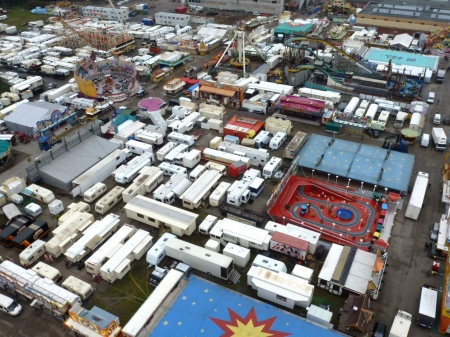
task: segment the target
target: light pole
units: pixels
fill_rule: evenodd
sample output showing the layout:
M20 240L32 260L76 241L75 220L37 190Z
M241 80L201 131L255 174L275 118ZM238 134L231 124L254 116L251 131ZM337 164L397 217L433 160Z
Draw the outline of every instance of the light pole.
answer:
M329 183L330 174L328 174L327 184L328 183Z
M312 173L312 178L314 178L314 172L315 170L313 168Z
M377 187L376 183L374 186L373 192L375 192Z
M385 188L385 197L387 197L388 188Z
M337 181L339 177L340 176L336 175L336 181L335 185L337 185Z
M285 218L287 217L283 216L283 225L285 225Z
M347 228L348 231L347 238L349 238L350 228Z
M370 234L370 230L367 230L367 235L366 239L368 239Z
M343 233L340 233L339 244L341 244L342 234Z
M337 224L333 223L332 226L333 224L333 231L334 233L335 225Z
M348 185L350 185L351 179L348 179Z

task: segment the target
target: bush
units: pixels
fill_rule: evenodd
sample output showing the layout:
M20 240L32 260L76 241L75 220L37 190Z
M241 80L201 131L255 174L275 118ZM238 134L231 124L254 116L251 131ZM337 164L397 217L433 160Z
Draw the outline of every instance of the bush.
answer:
M33 0L26 2L24 6L25 9L30 10L37 8L35 7L39 7L43 8L47 5L46 2L34 0Z

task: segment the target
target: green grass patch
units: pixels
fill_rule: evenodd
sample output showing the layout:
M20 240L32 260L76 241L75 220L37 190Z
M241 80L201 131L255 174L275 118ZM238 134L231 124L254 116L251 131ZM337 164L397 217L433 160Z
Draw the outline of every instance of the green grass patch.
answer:
M8 14L7 12L8 19L1 21L0 23L5 23L9 25L10 26L16 26L17 30L25 30L29 27L26 26L22 27L22 23L28 21L26 22L34 21L43 20L45 25L45 21L50 17L52 17L50 15L36 14L31 13L29 10L21 9L11 9L11 10Z

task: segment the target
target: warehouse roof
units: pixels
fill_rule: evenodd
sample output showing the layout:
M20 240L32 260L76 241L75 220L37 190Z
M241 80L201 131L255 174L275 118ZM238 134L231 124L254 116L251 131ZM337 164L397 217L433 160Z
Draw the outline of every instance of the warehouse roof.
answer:
M450 9L442 9L442 6L449 2L447 1L429 5L429 3L423 2L423 5L413 4L405 4L407 5L391 3L392 4L384 3L368 3L358 15L358 16L373 15L396 18L406 18L418 21L426 21L443 22L448 23L450 20ZM433 5L437 7L433 9Z
M32 128L36 128L36 123L41 120L50 119L53 112L57 110L63 113L66 109L65 107L60 105L41 101L36 102L31 102L23 104L19 106L9 115L4 118L5 121L26 126Z
M47 164L39 168L39 171L43 172L57 180L68 183L72 182L76 178L95 164L118 148L119 145L97 136L91 136L55 159L51 161ZM35 161L39 161L39 156Z

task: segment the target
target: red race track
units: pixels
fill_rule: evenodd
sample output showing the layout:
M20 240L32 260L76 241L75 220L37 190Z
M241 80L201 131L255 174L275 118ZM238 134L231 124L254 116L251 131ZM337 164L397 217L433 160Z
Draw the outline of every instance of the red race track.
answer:
M355 246L365 250L369 250L377 225L377 221L380 217L381 209L381 204L370 198L365 197L360 191L324 182L312 179L307 179L296 176L291 176L272 207L268 212L278 223L292 223L321 233L322 238L331 242ZM382 240L377 240L376 245L383 244ZM372 196L373 192L365 191L368 195Z

